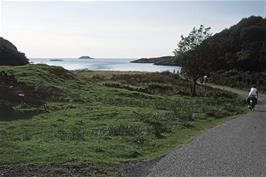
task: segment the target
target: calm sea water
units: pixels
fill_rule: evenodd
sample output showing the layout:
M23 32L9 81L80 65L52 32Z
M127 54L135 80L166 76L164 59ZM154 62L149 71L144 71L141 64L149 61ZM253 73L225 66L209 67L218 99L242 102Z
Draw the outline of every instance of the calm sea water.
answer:
M137 59L102 59L104 58L98 59L79 59L59 58L64 61L51 61L51 59L38 58L34 58L29 60L35 64L41 64L39 63L58 66L61 66L69 70L85 70L83 69L92 70L96 70L117 71L139 71L156 72L160 72L167 71L174 72L180 71L180 67L176 66L163 66L155 65L148 63L131 63L129 62Z

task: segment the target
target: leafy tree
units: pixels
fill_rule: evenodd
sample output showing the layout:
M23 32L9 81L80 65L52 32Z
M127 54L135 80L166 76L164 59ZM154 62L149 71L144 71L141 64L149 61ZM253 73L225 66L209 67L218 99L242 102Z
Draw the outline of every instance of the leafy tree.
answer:
M192 30L189 34L189 35L185 37L185 36L181 35L181 39L179 43L178 44L178 48L174 50L174 52L175 56L182 66L182 70L183 74L184 74L192 80L191 94L194 96L196 95L196 81L198 76L201 75L206 74L206 67L204 62L202 62L202 58L199 51L198 52L198 48L202 43L202 42L208 38L212 35L210 32L210 27L205 28L202 24L198 29L195 26Z
M209 38L212 34L209 32L211 28L210 27L206 28L202 25L201 24L198 30L195 26L192 30L187 37L181 35L181 39L179 43L178 44L178 48L174 50L174 54L178 55L178 54L187 52L194 49L202 43L205 39Z

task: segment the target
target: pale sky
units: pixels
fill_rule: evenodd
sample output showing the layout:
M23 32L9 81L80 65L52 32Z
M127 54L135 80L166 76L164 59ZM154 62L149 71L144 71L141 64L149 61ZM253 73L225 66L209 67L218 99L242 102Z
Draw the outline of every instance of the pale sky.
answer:
M172 51L176 48L178 42L181 34L188 34L194 26L199 27L200 23L207 27L211 27L213 33L218 32L235 24L243 18L253 15L265 17L265 1L226 1L145 1L104 1L99 2L93 1L40 1L2 1L1 22L0 36L9 40L30 58L46 57L53 58L73 58L85 55L97 58L129 58L152 57L168 55L172 55Z

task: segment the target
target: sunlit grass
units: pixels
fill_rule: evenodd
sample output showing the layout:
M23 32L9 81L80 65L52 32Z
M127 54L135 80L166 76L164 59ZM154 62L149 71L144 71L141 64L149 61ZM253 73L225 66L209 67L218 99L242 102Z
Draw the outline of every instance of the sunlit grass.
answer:
M33 88L43 84L58 88L61 95L53 97L54 89L45 89L42 93L47 96L43 98L47 111L40 105L35 108L40 111L35 114L28 114L32 111L28 109L24 115L14 120L8 120L1 116L0 124L0 164L7 164L94 164L95 170L102 171L102 176L115 175L114 167L126 162L154 158L165 154L179 145L187 142L197 134L226 120L231 116L244 112L244 101L236 95L214 89L198 88L199 97L190 97L189 90L189 82L182 80L176 75L168 73L108 72L69 72L53 67L42 65L30 65L21 67L0 67L0 69L14 73L19 82L25 85L31 85ZM15 110L17 115L26 111L19 101ZM31 108L31 100L35 99L33 94L26 107ZM106 173L104 169L110 169Z

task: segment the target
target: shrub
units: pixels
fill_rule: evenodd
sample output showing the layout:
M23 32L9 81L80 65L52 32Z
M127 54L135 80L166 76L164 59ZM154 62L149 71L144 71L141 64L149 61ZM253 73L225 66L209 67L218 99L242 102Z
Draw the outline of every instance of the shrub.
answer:
M163 137L163 133L168 132L169 132L169 130L167 126L167 121L163 121L164 119L162 115L158 114L154 113L156 114L154 114L150 116L148 117L150 118L146 118L145 122L149 124L151 126L153 134L158 138L162 138Z
M162 122L156 121L152 121L148 123L151 125L154 135L158 138L162 138L163 137L162 134L165 130L164 126L163 126Z
M135 135L134 140L135 143L140 144L144 144L145 140L144 133L143 131L139 133L140 134Z
M194 127L193 126L193 117L192 115L194 114L190 113L179 113L178 117L179 121L183 127L188 128Z
M130 158L136 158L142 155L142 154L137 151L132 151L128 153L127 157Z
M175 92L175 91L172 85L163 84L157 83L150 83L152 84L148 84L148 85L144 90L144 92L149 93L155 94L156 93L162 93L162 94L164 93L171 94Z
M115 136L138 136L143 132L143 128L137 125L133 125L122 123L121 123L117 125L112 125L107 128L108 135Z
M0 114L3 115L3 116L12 114L14 111L13 106L15 106L11 103L7 101L3 100L0 99Z
M72 141L85 141L85 135L86 133L84 128L80 127L72 127L69 129L63 129L63 127L59 127L57 131L56 130L55 134L56 132L55 137L63 141L69 140Z
M105 80L105 76L97 74L96 74L92 76L91 79L93 81L101 81Z
M80 141L84 141L85 139L85 130L83 128L79 127L74 127L70 129L70 140Z

